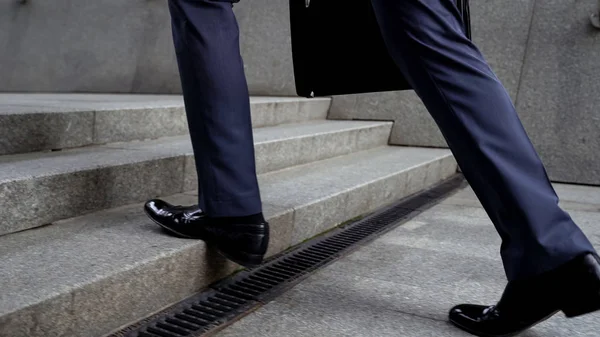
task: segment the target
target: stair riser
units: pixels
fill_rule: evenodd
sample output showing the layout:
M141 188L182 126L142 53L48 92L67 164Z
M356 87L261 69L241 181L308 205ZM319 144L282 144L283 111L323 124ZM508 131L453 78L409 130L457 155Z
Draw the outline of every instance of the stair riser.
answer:
M190 295L214 281L234 271L236 266L215 256L214 252L207 250L201 241L191 241L190 247L166 253L150 261L136 265L110 278L90 284L83 284L70 296L59 296L51 298L44 302L0 317L0 324L4 329L0 331L0 337L44 337L49 336L90 337L101 336L126 324L146 316ZM270 205L277 202L275 194L265 195L265 212L273 229L269 255L280 252L292 245L327 230L344 221L371 211L392 201L412 194L414 189L422 190L456 173L456 164L452 156L448 155L437 159L333 195L305 205L287 209ZM128 212L139 214L138 206L130 206L117 212L111 211L95 214L93 218L103 221L112 215L118 222ZM192 202L196 198L190 193L169 200L183 204ZM71 219L62 224L79 220Z
M263 143L256 147L256 159L257 173L261 174L316 161L382 146L387 145L391 124L369 128L354 130L350 132L322 134L318 136L292 139L283 144L279 142L273 142ZM186 162L184 190L189 190L198 188L196 170L193 156L188 156Z
M0 133L2 137L0 144L0 155L69 148L117 142L150 139L188 134L188 128L184 108L181 104L169 107L80 111L48 112L17 114L0 114ZM305 100L267 100L253 99L251 106L253 127L260 127L322 119L326 118L330 103L329 99Z
M0 199L4 201L3 208L0 208L0 235L48 224L58 220L78 216L94 211L147 200L154 197L174 194L198 188L193 157L190 153L137 162L111 165L89 170L47 176L33 177L23 180L0 183ZM279 141L258 143L255 147L257 154L257 171L262 173L385 145L391 128L391 124L381 124L374 127L352 129L340 132L319 134L300 138L292 138Z

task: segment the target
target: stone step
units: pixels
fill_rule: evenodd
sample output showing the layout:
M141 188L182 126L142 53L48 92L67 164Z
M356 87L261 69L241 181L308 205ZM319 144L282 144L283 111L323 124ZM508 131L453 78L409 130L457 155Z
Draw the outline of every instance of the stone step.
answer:
M0 94L0 155L69 148L125 141L150 139L188 134L187 125L182 97L177 95L133 95L101 94ZM252 122L254 127L261 127L319 119L325 119L330 105L330 98L309 99L289 97L251 97Z
M102 336L126 324L142 318L190 295L234 271L237 266L221 258L201 241L178 239L166 235L143 214L141 203L99 212L58 222L54 225L0 237L0 318L0 337L45 337L49 336L88 337ZM445 150L386 146L260 175L260 181L265 213L272 227L270 256L343 222L430 186L456 173L456 164L450 152ZM193 204L197 198L192 193L173 195L164 199L177 204Z
M159 195L169 195L197 189L194 160L189 135L140 142L118 143L53 152L20 154L0 156L0 199L4 203L0 209L0 235L48 224L55 221L85 214L89 212L135 202L140 202ZM346 154L387 144L391 126L388 122L331 121L321 120L259 128L254 130L258 174Z

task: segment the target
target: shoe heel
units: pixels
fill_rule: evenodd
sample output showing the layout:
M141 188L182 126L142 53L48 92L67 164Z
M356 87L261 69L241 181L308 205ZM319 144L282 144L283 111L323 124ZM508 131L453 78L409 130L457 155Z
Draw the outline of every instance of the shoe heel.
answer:
M264 255L260 254L252 254L241 251L228 251L217 248L217 251L222 255L228 259L244 267L248 268L252 268L260 266L264 260Z
M595 295L584 297L585 296L571 298L569 303L563 306L562 311L567 318L572 318L580 316L591 313L595 311L600 310L600 291L596 291Z

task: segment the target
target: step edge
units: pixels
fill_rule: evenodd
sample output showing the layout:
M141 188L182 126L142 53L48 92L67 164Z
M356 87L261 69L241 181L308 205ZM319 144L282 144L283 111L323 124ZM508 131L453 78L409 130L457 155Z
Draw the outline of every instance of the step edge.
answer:
M38 104L24 103L3 103L4 105L9 106L38 107L48 109L44 111L6 112L0 113L0 116L26 115L31 114L61 114L95 112L118 111L133 111L153 109L176 108L185 108L182 95L155 95L162 97L183 100L180 102L169 102L159 106L145 105L139 102L133 103L140 105L128 107L110 107L88 108L79 107L69 108L59 108L52 106L47 106L42 103ZM331 98L324 97L312 98L313 99L291 96L255 96L250 96L250 105L257 105L280 104L307 103L321 103L332 102ZM0 99L5 95L20 95L24 96L31 95L40 95L35 93L27 94L20 94L0 93ZM49 96L60 95L75 95L73 94L48 94ZM122 102L114 104L122 104L126 105L130 102ZM107 95L107 99L112 94L97 94L100 95ZM60 109L58 111L50 109L54 108ZM81 101L81 105L87 102ZM90 102L93 104L99 102ZM2 104L0 104L0 109L2 108Z
M147 151L138 148L155 145L159 145L159 141L172 142L186 141L186 145L192 145L188 135L180 135L178 136L162 137L157 139L143 140L127 142L117 142L70 149L63 151L57 151L55 155L59 157L62 154L68 156L74 153L77 155L90 155L87 150L93 150L97 149L104 150L140 151ZM391 123L385 122L376 122L367 124L348 126L334 130L302 134L303 135L287 136L276 139L255 141L254 146L302 139L306 139L328 135L342 134L359 131L372 131L375 129L391 127ZM116 167L170 158L186 157L193 154L191 148L187 151L181 151L174 154L166 154L163 156L152 156L152 159L146 159L128 162L117 165L96 166L79 169L68 170L63 172L55 172L21 178L0 180L0 184L11 182L21 181L29 178L46 177L52 177L70 173L83 172L96 169L110 167ZM42 154L50 157L53 152L41 151L31 153L4 155L0 157L7 158L11 156L29 156L33 157L37 154ZM0 161L0 168L3 163L15 164L20 161L35 160L42 160L46 158L23 158L13 161ZM273 130L278 126L271 126ZM126 153L122 155L126 158ZM291 125L297 124L293 122Z

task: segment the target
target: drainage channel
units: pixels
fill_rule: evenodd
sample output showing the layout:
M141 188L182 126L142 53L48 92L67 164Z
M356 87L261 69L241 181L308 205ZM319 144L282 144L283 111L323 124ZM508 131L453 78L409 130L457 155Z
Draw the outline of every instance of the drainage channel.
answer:
M205 291L189 298L171 307L108 336L109 337L195 337L211 335L273 299L307 277L316 270L338 259L388 231L396 227L436 204L457 189L467 185L460 173L434 187L400 201L355 222L341 226L324 235L306 242L291 250L274 257L259 267L243 271L212 285Z

